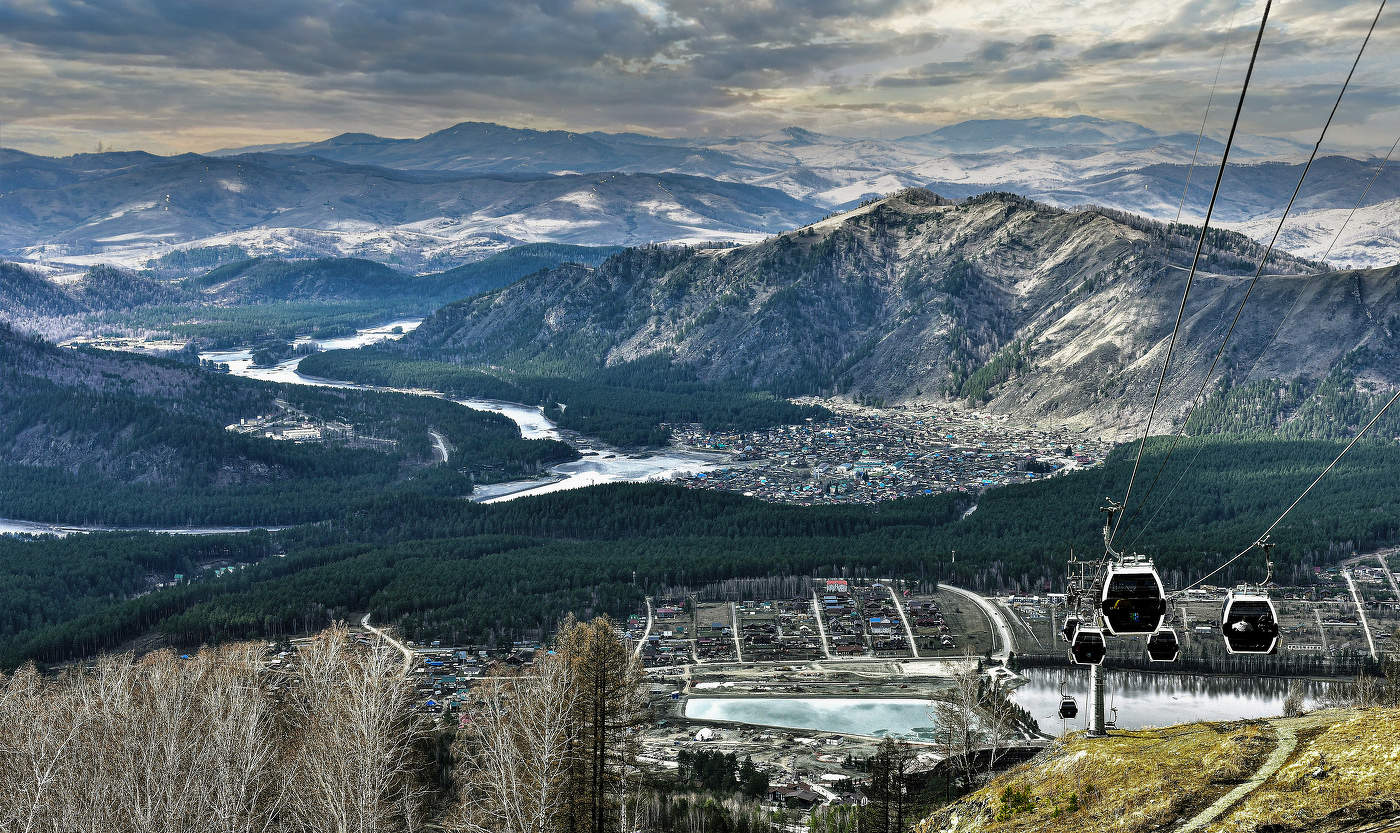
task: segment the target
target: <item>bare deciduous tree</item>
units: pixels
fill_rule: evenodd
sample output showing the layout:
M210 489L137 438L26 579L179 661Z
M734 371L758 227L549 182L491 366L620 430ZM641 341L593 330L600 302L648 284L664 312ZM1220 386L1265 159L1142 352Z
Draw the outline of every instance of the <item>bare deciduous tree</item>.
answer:
M130 656L102 657L90 668L45 677L29 665L0 680L0 831L19 833L296 833L309 830L343 833L401 833L417 829L420 792L414 777L419 729L397 657L356 647L341 628L311 641L291 691L274 690L257 644L209 648L187 659L163 650L134 661Z
M414 809L422 790L416 785L414 760L417 722L411 710L413 688L402 672L400 656L384 645L365 651L354 646L343 627L326 630L299 651L299 668L294 681L299 689L290 699L291 730L295 736L290 776L296 798L289 803L296 826L307 833L385 833L403 830L418 817Z
M567 804L565 788L574 731L572 720L578 705L579 692L571 683L569 669L563 657L551 656L538 663L534 673L486 684L474 690L465 731L455 746L464 773L459 814L453 825L454 829L484 833L549 833L560 829Z

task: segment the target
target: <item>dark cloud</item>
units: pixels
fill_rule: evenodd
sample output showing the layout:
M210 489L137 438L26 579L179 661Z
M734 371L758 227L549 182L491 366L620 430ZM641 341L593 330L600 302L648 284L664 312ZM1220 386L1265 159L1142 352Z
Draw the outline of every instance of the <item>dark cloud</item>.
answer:
M838 132L843 123L923 126L924 117L947 119L1097 113L1191 129L1224 42L1233 61L1247 49L1258 11L1255 0L1188 0L1165 9L1157 0L1124 0L1109 11L1030 0L312 0L0 0L0 107L6 115L6 140L33 146L90 146L96 138L181 150L211 147L241 133L264 140L323 137L346 129L415 136L466 118L538 126L684 133L718 130L760 130L791 123ZM1374 9L1369 0L1301 0L1277 12L1266 42L1259 105L1278 108L1280 130L1303 130L1303 112L1316 95L1286 92L1346 63ZM1385 77L1400 21L1383 20L1365 67ZM1378 102L1385 97L1369 89L1357 101ZM937 90L937 104L930 104L920 90Z

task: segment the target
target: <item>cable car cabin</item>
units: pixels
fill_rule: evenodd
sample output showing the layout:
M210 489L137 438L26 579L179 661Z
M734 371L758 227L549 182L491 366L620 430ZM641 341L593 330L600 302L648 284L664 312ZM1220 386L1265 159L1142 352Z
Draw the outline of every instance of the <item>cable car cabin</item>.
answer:
M1060 718L1066 720L1074 719L1078 713L1077 703L1072 696L1064 695L1061 700L1058 713Z
M1164 627L1151 635L1148 639L1146 649L1151 662L1175 662L1180 654L1180 642L1174 629L1170 627Z
M1072 643L1074 636L1081 624L1081 620L1075 616L1068 616L1065 620L1064 624L1060 633L1062 639L1067 643Z
M1106 654L1106 644L1102 629L1095 627L1080 627L1074 635L1069 651L1070 658L1073 663L1081 665L1097 665L1101 664Z
M1104 581L1101 597L1101 608L1108 633L1115 636L1151 634L1160 628L1167 609L1166 597L1160 579L1151 564L1110 565Z
M1228 592L1222 615L1222 629L1229 654L1273 654L1278 648L1280 631L1274 606L1267 593L1239 589Z

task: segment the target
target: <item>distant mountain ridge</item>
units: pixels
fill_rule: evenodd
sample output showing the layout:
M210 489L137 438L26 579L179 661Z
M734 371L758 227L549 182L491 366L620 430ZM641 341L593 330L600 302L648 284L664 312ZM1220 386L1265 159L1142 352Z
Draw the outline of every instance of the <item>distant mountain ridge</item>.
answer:
M250 255L362 257L418 273L450 268L524 241L611 245L728 240L750 242L908 187L926 187L953 199L1006 190L1066 208L1095 203L1165 221L1175 219L1189 163L1198 160L1182 216L1189 221L1202 216L1223 144L1188 132L1160 132L1132 122L1077 116L1067 118L974 120L896 139L832 136L793 126L757 136L666 138L638 134L525 129L468 121L411 140L350 132L324 140L163 157L137 152L86 154L57 160L0 150L0 256L81 265L104 261L132 266L177 247L240 246ZM1297 181L1306 149L1286 139L1238 135L1215 214L1217 224L1264 236ZM1331 155L1318 159L1293 211L1312 218L1295 226L1287 241L1309 252L1323 252L1341 220L1324 213L1351 208L1378 161ZM1367 266L1400 262L1400 242L1384 236L1376 245L1344 245L1332 253L1337 263ZM1372 188L1366 207L1376 220L1398 219L1388 202L1400 198L1400 171L1390 167Z
M774 189L683 174L526 175L396 170L337 162L317 157L259 154L221 158L192 155L99 160L89 165L76 157L54 160L12 154L0 171L6 179L17 169L20 184L0 195L0 256L81 264L108 261L134 267L180 243L206 247L237 245L250 254L359 256L415 271L434 271L470 262L524 241L593 245L633 245L665 240L750 240L813 220L822 211Z

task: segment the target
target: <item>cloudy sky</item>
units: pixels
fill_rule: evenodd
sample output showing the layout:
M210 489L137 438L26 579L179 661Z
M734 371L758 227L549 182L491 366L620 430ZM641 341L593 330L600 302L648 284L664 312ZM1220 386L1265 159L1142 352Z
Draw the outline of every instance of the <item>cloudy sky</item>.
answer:
M1225 56L1212 132L1223 133L1263 5L1262 0L957 0L154 0L0 0L0 144L48 155L90 150L97 146L170 152L321 138L352 130L408 138L471 119L526 127L643 132L669 136L754 134L791 124L842 135L900 136L971 118L1089 115L1134 120L1161 130L1196 131L1221 55ZM1375 0L1285 0L1275 3L1243 125L1248 132L1312 141L1375 13ZM1335 126L1336 146L1384 153L1400 127L1394 78L1400 59L1400 9L1382 19Z

